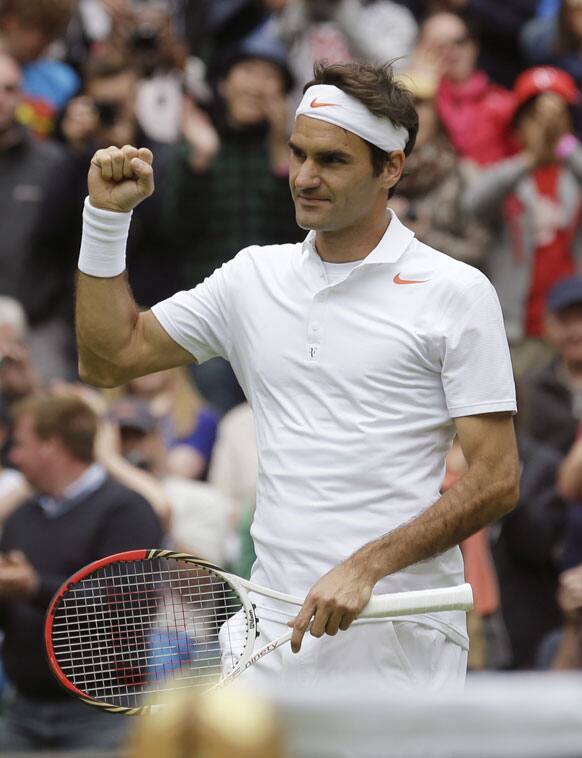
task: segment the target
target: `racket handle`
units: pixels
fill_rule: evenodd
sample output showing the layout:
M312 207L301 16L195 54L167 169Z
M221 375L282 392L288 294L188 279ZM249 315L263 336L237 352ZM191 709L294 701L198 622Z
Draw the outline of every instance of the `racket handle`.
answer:
M468 611L473 608L473 595L471 585L467 583L453 587L403 592L384 595L373 596L368 604L358 618L386 618L403 615L443 611L459 610Z

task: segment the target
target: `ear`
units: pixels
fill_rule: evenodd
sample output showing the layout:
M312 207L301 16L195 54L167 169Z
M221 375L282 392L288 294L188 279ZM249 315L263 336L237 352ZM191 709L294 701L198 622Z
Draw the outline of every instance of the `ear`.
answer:
M397 184L401 177L403 172L405 160L405 156L403 150L395 150L390 152L388 159L382 173L382 187L387 191Z

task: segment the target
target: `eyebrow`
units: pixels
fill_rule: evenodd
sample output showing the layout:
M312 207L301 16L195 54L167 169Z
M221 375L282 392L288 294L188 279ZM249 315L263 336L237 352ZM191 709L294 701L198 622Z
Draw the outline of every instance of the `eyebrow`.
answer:
M349 160L353 159L351 154L338 149L334 149L330 150L324 150L316 151L315 155L318 160L337 158L345 160ZM306 152L291 140L289 140L288 144L291 149L299 153L304 153Z

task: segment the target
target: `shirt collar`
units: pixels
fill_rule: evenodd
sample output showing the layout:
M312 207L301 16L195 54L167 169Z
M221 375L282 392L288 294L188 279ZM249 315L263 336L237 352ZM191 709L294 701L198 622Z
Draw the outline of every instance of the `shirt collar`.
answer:
M65 489L63 498L59 500L45 495L40 495L37 499L40 506L47 516L52 517L57 517L69 510L80 502L87 496L99 488L105 479L106 474L103 468L98 464L94 463L88 467L82 475Z
M392 210L389 209L391 216L390 222L383 236L376 247L362 260L362 264L383 263L393 263L397 261L409 246L414 238L414 232L403 225ZM313 230L309 232L302 245L302 253L306 255L318 255L315 246L316 232Z

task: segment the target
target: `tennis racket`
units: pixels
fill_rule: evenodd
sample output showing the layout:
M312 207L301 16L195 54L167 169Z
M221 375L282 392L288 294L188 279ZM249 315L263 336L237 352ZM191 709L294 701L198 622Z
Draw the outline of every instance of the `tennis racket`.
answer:
M205 690L229 682L262 657L290 640L292 630L254 652L255 639L258 635L255 608L249 597L249 591L299 607L304 603L302 599L271 590L225 572L212 564L189 555L162 549L149 549L119 553L94 562L80 570L67 580L54 597L46 615L45 640L49 663L59 682L70 692L89 704L114 712L132 715L146 712L162 702L167 691L188 687ZM454 587L373 596L358 618L382 618L446 610L469 610L472 606L472 592L469 583Z

